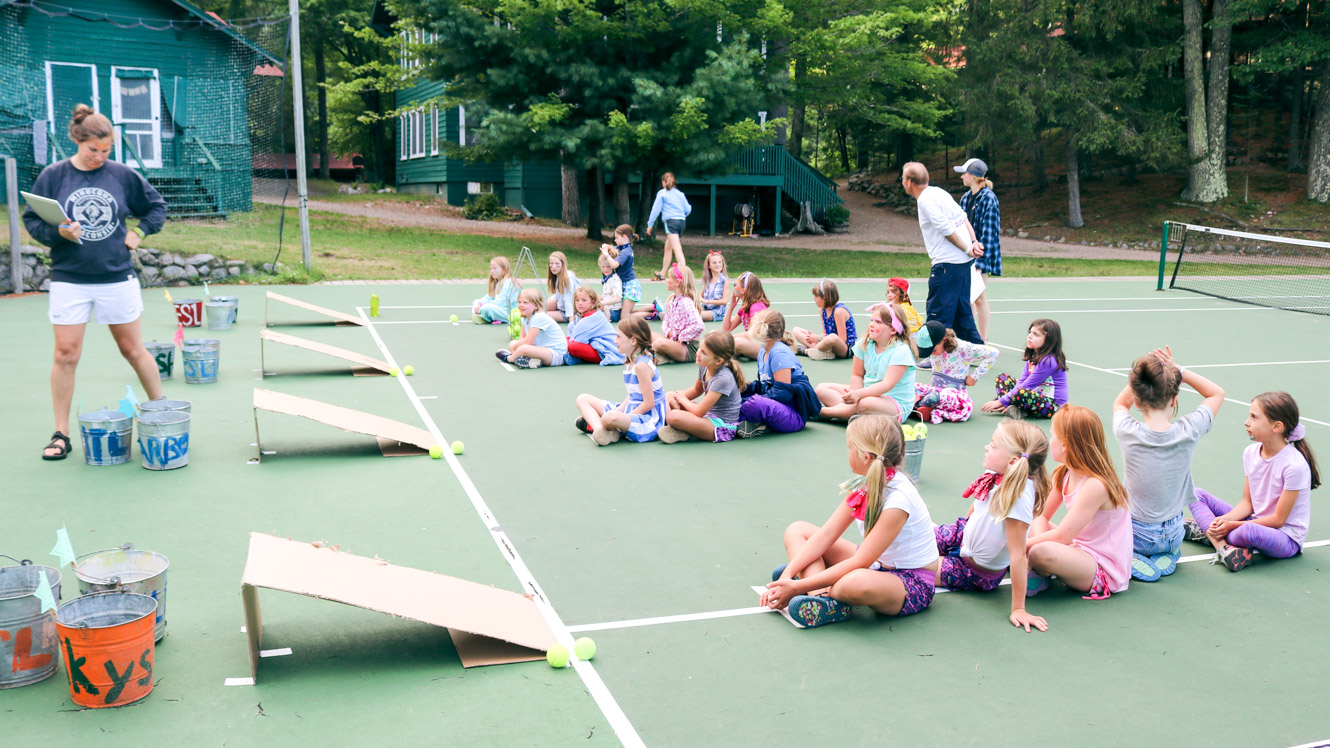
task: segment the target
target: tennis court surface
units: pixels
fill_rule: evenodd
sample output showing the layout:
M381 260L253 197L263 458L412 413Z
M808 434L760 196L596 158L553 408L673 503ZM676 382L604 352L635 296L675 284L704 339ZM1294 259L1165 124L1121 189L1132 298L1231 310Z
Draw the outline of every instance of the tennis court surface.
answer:
M0 694L4 745L97 740L99 744L558 745L1018 744L1291 746L1330 737L1325 715L1330 515L1315 491L1308 547L1290 561L1257 560L1238 575L1209 564L1208 548L1187 543L1178 572L1156 584L1137 583L1107 601L1087 601L1057 584L1028 603L1051 624L1047 633L1023 633L1007 624L1009 592L940 594L925 613L894 621L860 608L848 623L800 631L778 614L758 610L754 591L783 560L781 530L797 518L822 523L840 500L836 485L848 476L843 425L813 423L801 433L714 444L617 444L601 448L573 429L575 396L584 391L619 400L623 391L618 367L581 366L513 372L494 360L506 331L466 321L480 284L291 287L280 293L366 319L368 327L334 327L302 309L275 305L268 312L275 329L415 369L412 377L353 377L346 362L297 348L266 344L264 381L258 381L265 289L227 287L241 299L237 328L197 335L222 339L219 382L206 386L168 380L166 396L194 402L189 467L158 473L138 466L87 467L79 448L62 464L37 459L51 430L48 379L51 342L44 295L0 300L0 342L6 352L5 497L0 552L44 564L62 524L80 555L128 542L170 557L169 628L156 653L155 689L143 702L115 710L79 710L64 675ZM1196 483L1227 499L1241 497L1245 404L1257 393L1284 388L1298 400L1311 446L1330 456L1330 396L1325 385L1330 319L1156 288L1154 279L994 281L991 340L1004 354L974 393L982 403L997 372L1016 372L1028 323L1051 316L1063 327L1072 402L1095 409L1106 422L1133 358L1163 344L1226 389L1229 398L1192 463ZM340 545L345 551L523 593L546 600L561 637L592 636L600 649L593 662L558 671L541 662L463 669L445 630L325 601L263 590L264 648L291 651L260 661L257 685L226 686L227 679L250 675L239 584L251 531ZM442 443L466 442L461 456L384 458L371 438L278 414L259 414L265 458L253 465L255 386L360 409L428 430ZM930 428L920 488L935 522L951 522L967 508L961 492L981 470L982 448L1001 419L977 413L969 422ZM132 375L104 328L89 327L74 405L115 407ZM796 325L815 323L809 282L769 283L773 304ZM176 323L158 289L146 292L145 337L170 341ZM840 293L857 315L884 296L884 282L844 282ZM812 381L848 381L849 362L801 360ZM697 369L681 364L661 368L667 390L687 388ZM65 568L64 599L77 595L73 573ZM382 300L380 317L367 317L371 292ZM922 312L923 281L913 294ZM1200 401L1186 392L1184 411Z

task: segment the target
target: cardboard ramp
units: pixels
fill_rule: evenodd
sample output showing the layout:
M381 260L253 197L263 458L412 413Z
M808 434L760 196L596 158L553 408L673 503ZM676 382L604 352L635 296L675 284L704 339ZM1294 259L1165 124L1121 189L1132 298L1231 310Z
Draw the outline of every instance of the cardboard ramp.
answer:
M363 434L375 437L384 456L406 456L428 454L430 448L436 444L434 438L425 430L383 417L314 400L268 390L256 388L253 395L256 441L260 462L264 453L259 435L258 414L260 410L302 417L342 429L347 432Z
M268 301L275 301L287 304L332 318L335 325L351 325L364 326L364 321L358 317L322 307L269 291L266 295L265 308L265 326L271 324L268 320Z
M388 375L391 368L388 363L371 357L341 348L264 328L260 330L261 346L261 377L267 375L264 351L264 342L271 342L296 347L341 359L357 365L351 368L355 376L381 376Z
M242 593L251 668L256 683L262 638L262 619L258 599L259 587L333 601L442 627L449 631L464 668L544 659L546 651L558 642L533 600L523 595L444 575L391 564L380 559L357 556L329 547L252 532L242 582Z

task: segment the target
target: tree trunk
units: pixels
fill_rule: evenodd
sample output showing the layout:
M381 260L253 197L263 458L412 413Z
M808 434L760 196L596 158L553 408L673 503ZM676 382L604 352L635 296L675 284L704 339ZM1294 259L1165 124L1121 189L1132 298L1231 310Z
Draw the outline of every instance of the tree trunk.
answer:
M1080 228L1084 226L1081 209L1079 152L1076 132L1068 128L1066 132L1067 141L1066 156L1067 185L1068 189L1068 212L1067 226L1073 228Z
M371 177L369 181L375 183L391 184L388 166L388 162L385 119L376 118L370 125L370 129L373 146L373 163L368 166ZM381 94L377 91L370 91L361 95L367 111L382 115L382 101Z
M1290 119L1288 135L1288 149L1286 165L1286 170L1293 173L1302 167L1302 106L1305 95L1305 68L1300 65L1297 70L1293 73L1290 94Z
M1032 172L1033 188L1036 193L1041 193L1047 189L1049 184L1044 161L1044 156L1041 133L1036 133L1030 145L1030 153L1032 164Z
M902 167L907 163L913 161L914 157L914 147L912 135L906 132L898 133L896 157L898 167Z
M846 125L842 125L837 128L837 141L839 154L842 170L846 172L850 171L850 163L848 149L848 133Z
M802 157L802 142L805 130L806 104L801 100L797 100L790 105L790 129L789 136L786 146L789 153L796 157ZM804 62L802 58L796 58L794 62L795 78L794 86L802 84L805 73Z
M642 180L640 185L638 213L635 223L635 234L645 235L647 226L646 225L654 199L653 189L657 182L657 170L653 167L651 171L642 171Z
M1308 157L1307 182L1308 199L1323 203L1330 201L1330 62L1326 62L1319 81L1319 92L1313 118Z
M614 169L613 176L613 203L616 225L628 224L631 219L627 169L620 166Z
M318 172L319 178L326 180L330 179L330 165L329 130L326 79L326 63L323 39L321 35L315 43L315 71L318 114L318 140L320 160Z
M1202 0L1183 0L1184 40L1184 86L1187 123L1188 182L1182 196L1186 199L1202 202L1213 202L1227 196L1225 149L1228 97L1231 26L1222 25L1212 28L1209 68L1210 84L1207 92L1203 45L1204 9ZM1226 16L1228 0L1214 0L1213 18Z
M604 224L604 184L602 172L599 168L586 169L586 176L588 184L587 202L588 206L587 227L587 238L592 240L603 241L602 228Z
M865 143L866 136L861 132L855 136L855 170L861 172L869 169L869 154L868 149Z
M564 223L570 226L578 226L582 223L577 172L569 162L567 158L561 160L562 204L561 218Z
M1208 134L1207 156L1205 166L1209 190L1196 198L1202 202L1214 202L1228 197L1226 146L1229 96L1232 25L1221 22L1211 28L1210 54L1208 62L1208 89L1206 103L1206 111ZM1230 0L1213 0L1212 11L1212 21L1227 18Z
M1206 125L1203 56L1203 37L1204 11L1203 0L1182 0L1184 26L1183 49L1184 59L1183 63L1188 161L1188 180L1182 195L1184 199L1193 200L1200 191L1205 177L1204 159L1208 142Z

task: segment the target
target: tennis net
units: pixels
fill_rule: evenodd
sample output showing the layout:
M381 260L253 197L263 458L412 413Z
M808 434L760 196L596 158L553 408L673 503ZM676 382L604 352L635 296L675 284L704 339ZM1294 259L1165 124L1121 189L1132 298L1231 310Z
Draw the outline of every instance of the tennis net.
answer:
M1160 259L1159 288L1186 290L1228 300L1273 308L1330 315L1330 242L1315 241L1303 238L1261 234L1169 221L1164 224L1164 243Z

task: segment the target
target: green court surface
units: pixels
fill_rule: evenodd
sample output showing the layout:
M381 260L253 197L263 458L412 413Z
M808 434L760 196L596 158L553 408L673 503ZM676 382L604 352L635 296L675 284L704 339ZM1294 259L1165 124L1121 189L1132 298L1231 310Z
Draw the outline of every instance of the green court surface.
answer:
M1326 694L1329 547L1315 544L1290 561L1257 560L1239 575L1207 563L1206 547L1189 544L1174 576L1092 603L1058 585L1028 603L1051 624L1047 633L1023 633L1006 623L1010 592L940 594L923 614L893 621L861 608L847 624L800 631L778 614L757 611L754 591L783 560L781 530L794 519L822 522L841 500L836 485L849 475L842 425L814 423L801 433L714 444L596 444L573 429L575 395L586 391L617 400L624 394L619 367L579 366L513 372L491 355L507 341L503 327L477 327L467 320L479 284L292 287L283 294L353 314L377 292L384 308L370 328L318 326L318 315L273 303L268 318L283 331L416 368L412 378L355 378L341 360L267 343L268 378L258 382L264 288L226 288L241 298L238 328L189 335L222 339L219 383L185 385L178 363L166 395L194 401L189 467L171 472L145 471L137 459L115 468L84 466L80 447L62 464L37 459L51 430L48 379L51 340L44 295L0 300L0 341L7 366L4 492L0 553L48 564L56 530L65 524L79 554L130 542L171 558L167 638L157 647L154 693L133 707L85 712L72 703L64 671L37 685L0 692L4 746L96 739L102 745L280 745L313 740L326 745L785 745L797 743L895 745L1295 745L1330 736L1320 704ZM1330 403L1320 342L1330 339L1330 318L1235 304L1186 292L1155 292L1153 279L993 282L991 338L1004 356L973 393L984 402L996 372L1016 372L1028 322L1046 315L1063 325L1072 400L1107 416L1133 357L1170 343L1178 361L1219 382L1230 399L1194 456L1195 483L1231 500L1241 494L1246 401L1264 390L1287 389L1300 403L1311 445L1330 455ZM339 545L347 551L519 592L539 591L568 636L594 636L600 653L577 669L553 670L543 662L463 669L444 630L320 600L263 590L264 648L291 648L293 654L262 659L256 686L223 685L250 674L239 589L250 531ZM260 413L265 460L255 465L252 388L263 387L388 416L467 445L458 459L382 458L373 440L295 417ZM969 422L931 427L920 486L935 522L950 522L966 509L961 490L981 471L982 450L1000 419L976 413ZM104 328L90 325L74 402L115 407L132 375ZM808 282L767 286L792 326L815 323ZM146 292L145 337L170 340L174 313L159 290ZM857 313L884 296L882 282L846 282L840 294ZM813 381L848 381L848 362L800 360ZM685 389L697 373L692 364L662 367L667 389ZM1330 540L1317 491L1308 541ZM64 599L78 594L72 572L65 569Z

